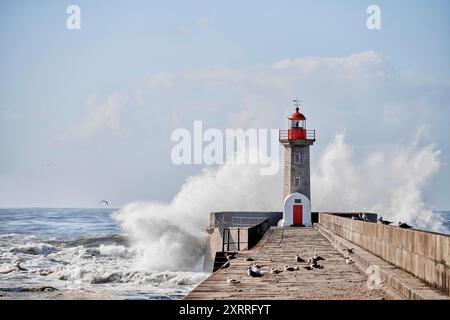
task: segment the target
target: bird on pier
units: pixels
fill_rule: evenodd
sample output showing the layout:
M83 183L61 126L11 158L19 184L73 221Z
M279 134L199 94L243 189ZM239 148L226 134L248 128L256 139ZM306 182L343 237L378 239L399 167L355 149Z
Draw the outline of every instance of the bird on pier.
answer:
M346 264L352 264L355 262L351 259L349 259L351 258L347 256L346 258L345 256L345 260Z
M399 228L409 229L413 227L411 226L406 223L399 222L398 225Z
M227 283L230 284L236 285L237 284L241 282L233 278L229 277L228 276Z
M252 266L252 268L260 269L264 267L264 265L260 265L260 264L253 263Z
M299 267L297 266L287 266L287 264L284 268L285 271L292 271L299 270Z
M311 258L314 259L315 261L326 260L324 258L316 254L313 254L315 255Z
M385 220L380 216L377 220L379 224L389 225L393 223L393 222L386 220Z
M308 259L308 264L310 267L317 268L321 269L324 268L324 267L316 262L319 260L314 258L316 257L311 257L313 258ZM323 257L322 260L324 260Z
M260 269L256 268L254 268L251 266L250 265L247 269L247 275L253 277L262 277L262 273Z
M308 264L308 265L303 267L304 269L309 270L313 270L314 268L312 264Z
M234 252L233 254L229 254L226 252L225 251L224 257L229 261L234 258Z
M254 259L250 257L247 257L246 255L245 260L246 261L254 261Z
M295 256L295 261L298 262L305 262L305 260L301 258L297 253Z
M282 272L282 270L274 268L271 268L270 273L273 274L278 274Z
M350 255L354 253L354 248L345 248L343 251Z

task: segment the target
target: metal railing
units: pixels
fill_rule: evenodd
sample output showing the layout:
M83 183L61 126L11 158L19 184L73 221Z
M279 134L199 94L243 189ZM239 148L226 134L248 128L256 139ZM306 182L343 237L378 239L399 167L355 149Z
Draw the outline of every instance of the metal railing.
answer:
M266 217L231 217L231 226L236 227L252 227L266 220L268 218Z
M231 248L230 247L234 249L235 250L240 251L241 240L240 237L240 232L241 228L236 228L233 230L237 230L237 241L235 241L233 237L230 236L230 228L225 228L223 229L222 240L222 252L229 251L233 251L229 249Z
M266 219L266 220L259 224L253 227L248 229L248 249L250 249L254 246L261 240L265 233L270 227L269 219Z
M263 221L249 228L244 228L246 232L241 233L241 228L224 228L222 231L222 252L231 251L240 251L241 247L250 249L257 244L264 234L270 227L270 223L268 218L265 218Z
M289 138L289 130L279 130L279 140L288 140ZM306 134L305 139L310 140L315 140L315 131L317 130L306 130Z

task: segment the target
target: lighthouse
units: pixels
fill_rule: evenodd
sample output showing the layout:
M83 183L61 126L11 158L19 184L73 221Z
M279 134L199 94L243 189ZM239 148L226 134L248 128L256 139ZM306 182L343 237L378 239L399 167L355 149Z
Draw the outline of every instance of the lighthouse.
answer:
M306 117L300 111L300 103L297 98L294 102L295 111L288 117L289 122L289 126L288 130L279 130L279 141L284 147L284 178L283 193L284 197L283 218L280 224L283 226L312 226L311 217L311 202L310 179L310 153L309 148L315 143L315 130L307 130L306 125Z

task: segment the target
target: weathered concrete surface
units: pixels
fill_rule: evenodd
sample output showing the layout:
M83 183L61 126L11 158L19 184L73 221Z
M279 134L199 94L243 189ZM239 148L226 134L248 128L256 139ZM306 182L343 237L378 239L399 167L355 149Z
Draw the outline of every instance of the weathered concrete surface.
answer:
M266 234L259 244L251 251L238 253L231 262L230 267L217 271L188 294L185 299L384 299L388 297L384 290L380 289L372 290L367 287L367 281L364 275L353 265L346 264L341 254L333 247L329 241L313 228L272 228ZM315 253L319 254L327 260L321 262L325 269L303 270L304 263L294 263L294 255L298 254L306 259ZM246 275L246 268L253 263L245 260L245 256L253 257L256 263L264 265L263 270L266 274L261 278L253 278ZM285 271L277 275L270 274L270 267L282 268L286 265L300 265L300 270L291 272ZM226 281L229 276L241 281L236 285L229 285Z
M354 220L330 214L319 213L319 222L333 232L361 247L390 263L410 273L421 280L426 284L443 292L450 295L450 236L436 233L407 229L401 229L396 227Z
M425 285L421 280L393 265L353 243L331 231L319 223L315 225L319 232L331 242L334 248L341 252L346 256L348 255L345 251L345 249L353 248L353 253L350 257L357 263L355 264L363 273L370 272L379 278L382 284L385 284L385 288L392 289L391 295L395 296L396 299L411 299L418 300L433 299L448 300L450 297L444 293L438 290Z

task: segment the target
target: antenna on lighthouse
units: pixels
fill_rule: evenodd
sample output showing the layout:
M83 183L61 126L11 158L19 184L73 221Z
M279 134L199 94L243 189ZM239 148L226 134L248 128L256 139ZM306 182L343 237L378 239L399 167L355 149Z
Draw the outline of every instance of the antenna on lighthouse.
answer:
M293 99L294 105L295 108L299 108L301 105L301 101L298 97L297 95L296 99Z

